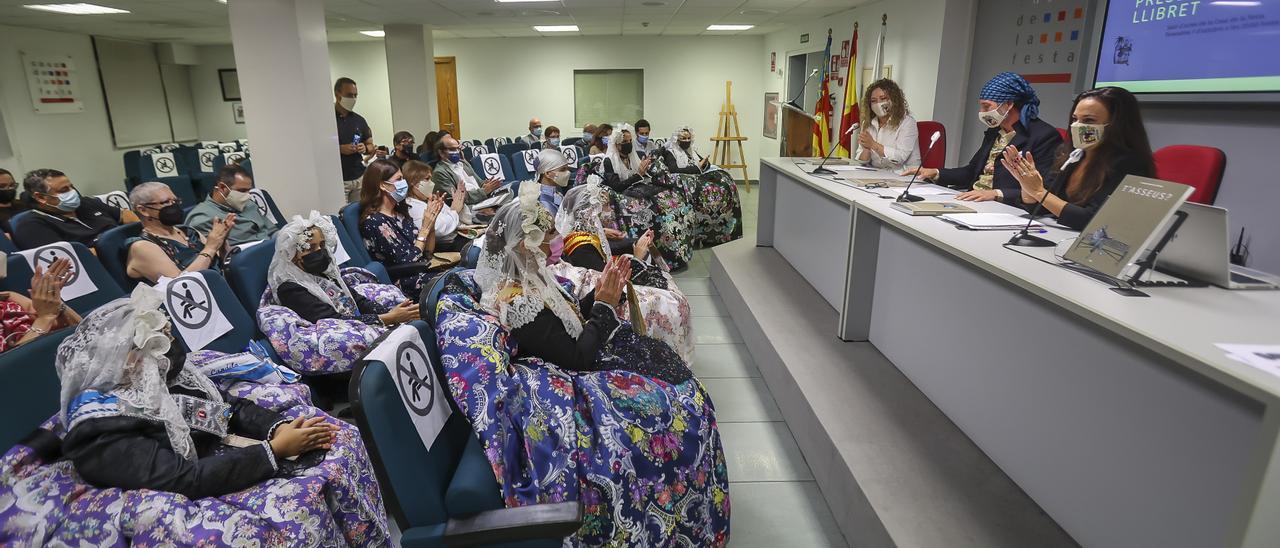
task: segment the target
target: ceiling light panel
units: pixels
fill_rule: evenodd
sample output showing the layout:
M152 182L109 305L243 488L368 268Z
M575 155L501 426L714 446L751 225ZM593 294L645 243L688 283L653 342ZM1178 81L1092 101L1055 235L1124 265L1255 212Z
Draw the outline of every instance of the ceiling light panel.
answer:
M533 27L534 30L541 32L577 32L581 29L576 25L538 25Z
M740 24L713 24L706 27L706 31L742 31L754 28L754 25Z
M125 10L86 3L66 3L62 4L27 4L22 7L30 9L63 14L84 15L122 14L131 12Z

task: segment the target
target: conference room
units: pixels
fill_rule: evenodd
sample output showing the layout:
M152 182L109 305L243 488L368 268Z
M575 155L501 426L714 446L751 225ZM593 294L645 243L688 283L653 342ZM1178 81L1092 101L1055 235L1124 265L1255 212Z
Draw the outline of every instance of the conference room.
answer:
M1091 0L109 0L75 3L0 0L0 202L0 545L531 546L1278 546L1280 532L1280 243L1269 145L1280 124L1279 11L1271 2L1120 3Z

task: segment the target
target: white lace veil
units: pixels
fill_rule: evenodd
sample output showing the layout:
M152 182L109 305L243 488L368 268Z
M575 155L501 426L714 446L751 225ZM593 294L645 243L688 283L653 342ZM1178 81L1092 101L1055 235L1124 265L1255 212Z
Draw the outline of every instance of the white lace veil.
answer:
M515 329L533 321L543 308L549 308L562 322L566 330L575 339L582 333L582 320L560 287L555 277L546 267L547 256L540 248L545 235L554 228L550 214L538 202L539 185L521 185L519 198L501 207L490 223L484 237L484 246L476 269L475 280L482 290L481 305L495 314L506 327ZM518 286L521 291L517 295L503 294L511 286Z
M676 166L667 166L670 168L683 168L692 165L696 165L702 160L702 156L696 149L696 144L692 142L694 134L692 128L687 125L681 125L676 128L669 140L665 143L665 147L673 154L677 164ZM690 133L691 145L687 153L685 150L679 147L678 142L679 134L686 132Z
M172 364L166 354L170 349L169 319L163 311L161 293L141 283L128 298L117 299L102 306L83 319L74 332L58 346L55 364L61 383L60 413L66 426L70 428L69 407L73 399L88 389L116 396L131 415L163 422L173 451L188 459L197 458L189 428L178 407L170 396L166 376ZM203 391L210 400L221 401L222 397L209 379L184 363L174 384Z
M627 157L628 165L623 164L623 156L619 149L624 131L635 136L634 128L629 124L623 123L614 124L613 134L609 142L606 157L610 162L615 173L624 180L634 174L639 165L640 159L635 149L634 140L632 151Z
M330 264L325 273L328 282L346 295L348 300L352 300L351 292L343 280L337 263L333 258L339 241L335 226L329 218L313 210L307 218L296 216L276 234L275 250L267 275L268 284L278 304L279 286L286 282L293 282L304 288L317 298L338 310L342 308L323 288L321 277L305 272L293 262L295 254L308 248L314 231L319 230L323 235L325 242L325 252L330 255Z
M586 184L573 187L565 194L555 220L556 229L563 237L573 232L584 232L598 236L606 262L612 257L601 219L609 197L598 176L590 175Z

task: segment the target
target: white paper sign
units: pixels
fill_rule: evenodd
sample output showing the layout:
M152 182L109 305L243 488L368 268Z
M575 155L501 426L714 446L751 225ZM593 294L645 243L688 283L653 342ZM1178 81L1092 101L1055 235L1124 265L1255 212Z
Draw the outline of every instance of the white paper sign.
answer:
M232 326L221 311L204 277L198 273L187 273L172 279L160 278L155 287L164 295L164 303L173 324L177 329L183 340L192 351L202 350L210 343L232 330Z
M351 257L345 248L345 246L341 238L339 237L335 247L335 250L333 254L333 260L337 265L341 266L350 261Z
M264 193L261 189L255 188L249 191L251 199L256 206L263 217L279 225L283 225L285 221L271 211Z
M28 262L33 272L39 267L46 272L56 259L68 259L71 264L68 272L69 276L60 293L60 297L64 302L98 291L97 286L88 275L83 272L82 265L79 258L69 243L65 242L58 242L35 249L19 252Z
M560 146L560 151L565 155L571 167L578 167L579 155L579 150L576 146L570 145Z
M175 177L179 175L176 161L172 152L164 152L162 153L154 153L150 155L156 177L160 178Z
M105 194L97 195L95 197L107 204L118 209L129 209L130 207L127 194L123 191L117 190Z
M402 325L389 334L381 343L366 355L365 360L380 361L385 364L419 436L426 448L430 449L451 414L451 408L418 330L411 325Z
M215 141L200 141L198 148L205 149L217 149L219 146L219 142Z
M179 145L175 143L169 143L161 145L161 150L165 152L172 152L178 149Z
M199 167L202 172L209 173L214 172L214 168L215 160L220 153L215 146L215 148L200 148L197 153L199 163Z
M526 169L528 173L532 174L536 173L536 160L540 151L539 150L529 149L530 150L521 151L522 158Z
M244 154L240 152L232 152L223 154L224 160L224 165L228 165L237 164L245 158Z
M483 172L479 174L482 180L497 178L498 179L504 179L500 158L497 154L482 154L480 157L480 164Z
M219 150L224 153L234 152L239 149L238 143L232 142L220 142L218 145Z
M242 147L246 147L250 144L248 139L237 139L236 142L238 144Z

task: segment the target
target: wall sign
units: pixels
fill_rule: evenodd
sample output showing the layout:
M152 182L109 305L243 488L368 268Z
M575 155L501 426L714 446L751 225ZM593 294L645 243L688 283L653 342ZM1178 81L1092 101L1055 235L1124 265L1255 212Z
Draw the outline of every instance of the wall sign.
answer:
M805 33L800 36L800 43L803 44L808 43L810 35L807 33Z
M25 52L21 52L22 62L35 112L41 114L72 113L82 112L85 108L79 97L79 78L72 58L68 55L43 55Z
M242 102L232 102L233 119L234 123L239 124L245 124L245 118L243 106Z

